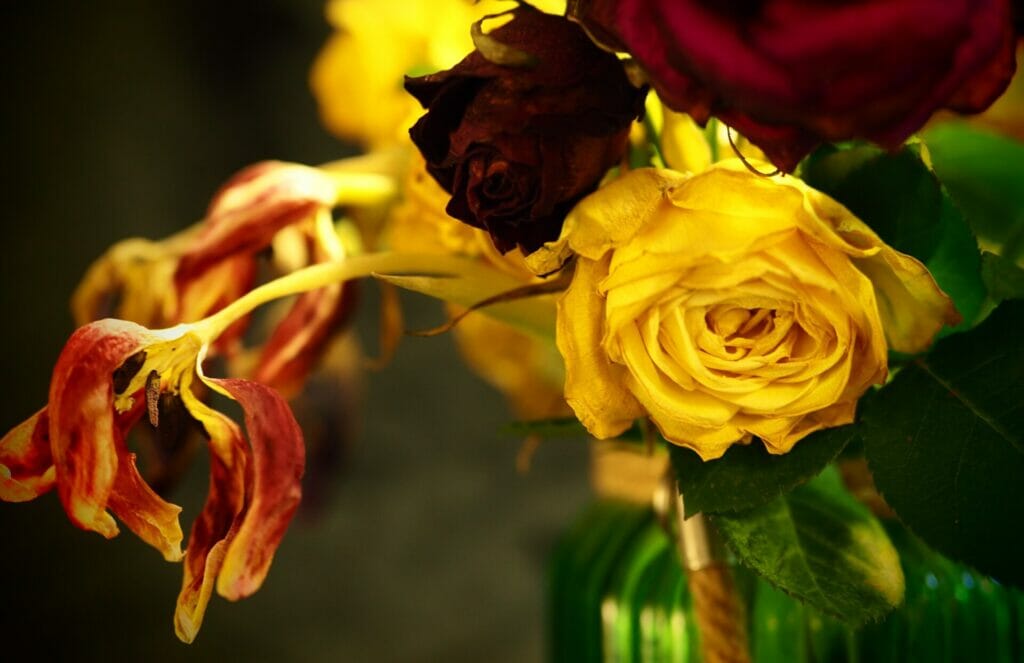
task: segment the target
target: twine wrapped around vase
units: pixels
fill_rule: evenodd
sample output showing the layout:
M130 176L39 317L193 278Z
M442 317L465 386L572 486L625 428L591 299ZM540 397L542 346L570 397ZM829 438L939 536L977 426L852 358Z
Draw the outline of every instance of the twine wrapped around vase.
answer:
M708 663L746 663L750 661L745 608L736 588L721 544L713 528L701 513L685 519L683 499L671 474L668 456L662 451L653 448L650 453L639 452L635 445L613 442L595 443L591 469L592 482L599 495L639 503L651 504L669 535L674 539L693 599L693 606L699 630L702 660Z

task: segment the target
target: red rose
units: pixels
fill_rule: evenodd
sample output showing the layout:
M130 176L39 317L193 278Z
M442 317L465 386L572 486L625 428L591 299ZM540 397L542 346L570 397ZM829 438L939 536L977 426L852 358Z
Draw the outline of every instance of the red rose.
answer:
M594 189L605 172L622 158L626 148L630 124L642 110L643 92L631 85L618 58L597 48L577 25L562 17L546 14L524 5L512 11L513 19L486 36L514 55L506 65L490 60L477 49L449 71L406 80L406 88L429 111L410 130L411 137L426 159L428 171L452 196L447 208L448 215L489 232L499 250L505 253L518 245L526 254L558 236L564 216L579 199Z
M668 107L691 114L702 124L713 114L746 135L779 167L788 172L820 142L864 137L891 149L897 147L941 107L967 113L985 110L1005 88L1014 71L1014 34L1009 0L765 0L745 2L713 2L709 0L582 0L573 11L595 37L630 52L648 72L652 84Z

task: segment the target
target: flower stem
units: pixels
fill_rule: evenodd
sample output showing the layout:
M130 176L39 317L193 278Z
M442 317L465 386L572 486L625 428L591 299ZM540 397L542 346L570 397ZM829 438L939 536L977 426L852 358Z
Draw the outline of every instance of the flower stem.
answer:
M396 194L397 188L395 180L391 177L382 174L342 172L321 169L321 171L333 179L337 188L337 204L344 205L364 206L382 203Z
M477 261L453 256L384 252L349 257L339 261L315 265L298 270L254 289L211 316L190 325L190 331L198 336L204 344L210 343L234 322L263 304L279 298L306 292L330 285L382 273L392 274L443 275L456 275L478 266Z

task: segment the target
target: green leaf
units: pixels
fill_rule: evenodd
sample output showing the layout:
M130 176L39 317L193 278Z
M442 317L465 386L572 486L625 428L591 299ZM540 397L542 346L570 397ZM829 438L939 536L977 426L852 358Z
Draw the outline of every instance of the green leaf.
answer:
M944 193L940 210L938 233L940 240L934 252L924 262L943 291L950 296L963 319L953 330L960 331L969 329L977 323L988 292L981 276L981 259L976 240L966 222L949 197Z
M830 469L813 481L763 506L736 514L711 516L712 521L738 559L783 591L810 604L822 612L856 625L880 618L901 602L904 591L904 580L898 554L878 520L843 489L835 471Z
M914 146L908 146L898 153L890 154L871 146L856 146L849 149L819 151L804 166L804 177L810 185L828 194L843 204L872 228L889 245L920 260L927 266L939 285L953 300L963 319L957 330L970 328L977 320L985 300L986 290L980 274L980 258L975 239L962 215L934 175L922 161Z
M770 455L758 439L747 445L734 445L719 459L703 462L695 452L670 444L671 455L687 516L702 512L707 513L735 512L763 505L811 479L822 471L856 435L856 426L851 425L816 432L797 443L789 453L781 455Z
M1021 185L1021 175L1024 171L1024 145L1009 138L980 130L963 123L943 123L928 130L922 137L928 148L934 169L957 205L964 213L973 230L986 248L996 249L1012 261L1024 256L1024 189Z
M930 354L906 366L864 410L862 435L869 465L879 490L910 529L938 550L1004 582L1024 585L1024 527L1024 437L1024 357L1019 336L1024 325L1024 301L1007 301L975 330L940 341Z
M982 277L987 287L990 299L998 303L1008 299L1024 299L1024 270L1006 258L990 252L983 252L982 257Z

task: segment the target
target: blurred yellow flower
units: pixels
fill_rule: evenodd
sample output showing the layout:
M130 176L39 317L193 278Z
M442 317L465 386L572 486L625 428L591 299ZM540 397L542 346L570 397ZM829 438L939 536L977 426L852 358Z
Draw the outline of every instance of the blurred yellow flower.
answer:
M560 246L548 247L551 255L573 251L578 257L574 278L558 309L558 345L566 363L565 396L581 421L599 439L620 435L638 417L649 416L668 441L691 448L707 460L721 456L729 446L759 436L772 453L784 453L811 431L852 422L857 400L868 387L886 379L888 347L908 353L924 349L941 326L957 317L950 302L921 263L886 246L867 226L839 204L793 177L766 178L751 174L738 160L729 160L691 177L670 170L635 169L583 200L567 217Z
M460 321L453 330L458 349L471 369L505 395L517 416L527 419L546 418L570 413L560 391L565 377L561 359L550 339L541 339L481 313L473 313ZM388 228L390 249L398 252L458 255L476 258L520 280L525 284L539 281L527 267L522 253L517 249L504 254L499 253L487 233L448 216L444 211L448 196L426 172L422 157L417 154L403 186L404 201L393 212ZM449 303L450 315L463 313L464 308Z
M405 74L423 74L449 68L473 50L469 27L482 17L514 8L511 1L485 0L474 4L471 0L331 0L326 7L327 20L336 29L319 54L311 70L310 83L318 102L322 121L328 129L340 137L368 147L378 148L409 140L406 132L422 112L419 105L402 87ZM551 13L564 13L565 0L545 0L531 4Z

